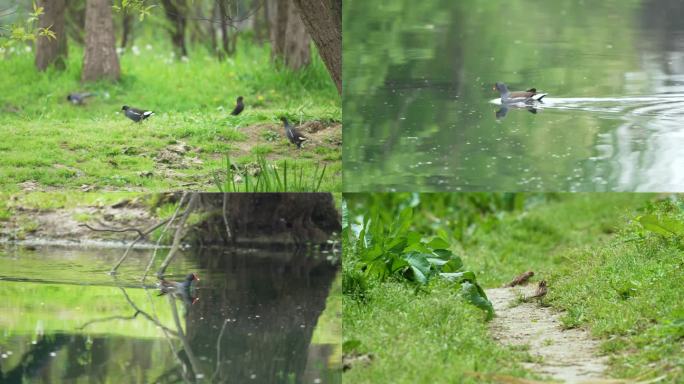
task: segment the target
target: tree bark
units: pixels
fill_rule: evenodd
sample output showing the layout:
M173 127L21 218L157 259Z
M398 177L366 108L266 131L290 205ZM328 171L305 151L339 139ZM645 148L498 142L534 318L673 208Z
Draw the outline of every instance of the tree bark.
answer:
M66 67L65 59L67 56L67 42L65 30L65 0L39 0L39 6L44 7L44 11L39 20L39 27L49 29L54 33L56 38L52 38L45 36L38 36L36 43L36 50L35 65L39 71L43 71L52 64L57 68L61 70Z
M111 8L111 4L109 0L87 0L86 11L86 19L85 26L86 32L85 51L82 77L82 81L95 81L107 78L113 80L118 80L120 77L120 69L119 62L115 47L115 40Z
M342 90L342 28L341 24L342 16L342 0L293 0L299 9L303 21L309 34L316 44L318 51L326 66L330 75L336 86L341 96Z
M122 11L122 35L121 39L120 48L123 49L128 45L132 31L134 19L133 15L127 8Z
M292 0L279 0L271 1L268 5L269 21L271 25L270 32L270 36L272 47L272 59L277 60L281 60L289 67L296 70L300 69L310 63L309 36L303 23L300 13L296 7Z
M186 18L184 13L187 12L187 6L185 0L162 0L162 4L168 19L172 24L170 31L172 43L176 50L179 57L187 56L188 54L185 39Z

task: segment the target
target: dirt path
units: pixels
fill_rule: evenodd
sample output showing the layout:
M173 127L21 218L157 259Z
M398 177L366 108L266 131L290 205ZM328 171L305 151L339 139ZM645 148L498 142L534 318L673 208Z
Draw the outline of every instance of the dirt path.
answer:
M491 332L494 338L503 344L520 345L529 345L529 353L536 358L534 363L524 363L528 369L564 383L587 383L602 379L606 366L606 358L598 356L598 342L592 339L587 331L580 329L562 330L560 319L563 315L536 302L518 303L517 299L521 294L532 295L537 284L530 284L525 287L488 289L486 293L493 304L497 316L491 323Z

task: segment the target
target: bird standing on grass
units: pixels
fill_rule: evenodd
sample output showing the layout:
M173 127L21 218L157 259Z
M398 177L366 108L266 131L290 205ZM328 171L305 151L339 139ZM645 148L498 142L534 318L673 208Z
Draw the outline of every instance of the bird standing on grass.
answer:
M140 110L142 109L133 108L125 105L121 109L125 111L126 118L127 117L135 122L140 122L155 114L151 111Z
M547 283L545 280L541 280L539 283L534 295L530 296L525 299L528 300L536 298L540 298L544 297L547 293L548 289L547 287Z
M243 97L241 96L240 95L237 99L235 108L233 110L231 113L231 115L237 116L238 115L244 110Z
M95 94L93 93L71 93L67 95L67 100L71 102L72 104L77 105L82 105L85 103L85 99L89 97L95 96Z
M280 120L284 123L284 127L286 135L289 141L293 144L297 145L297 148L301 149L301 144L308 139L292 126L289 123L286 117L281 117Z

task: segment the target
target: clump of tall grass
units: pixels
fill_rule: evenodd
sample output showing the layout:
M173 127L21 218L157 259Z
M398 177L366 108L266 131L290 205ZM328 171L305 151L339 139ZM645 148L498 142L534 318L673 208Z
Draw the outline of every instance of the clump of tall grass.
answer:
M274 163L270 163L262 153L257 158L257 171L252 175L249 170L242 168L238 165L231 162L230 157L226 155L225 174L214 173L214 183L221 192L319 192L328 166L317 163L314 167L312 172L305 171L308 165L294 160L286 160L282 161L282 167Z

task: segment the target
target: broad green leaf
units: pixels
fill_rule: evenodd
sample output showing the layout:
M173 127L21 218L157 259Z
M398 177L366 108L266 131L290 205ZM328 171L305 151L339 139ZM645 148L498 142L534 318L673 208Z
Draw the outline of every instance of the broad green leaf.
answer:
M410 266L414 274L416 281L422 284L426 284L430 275L430 271L431 265L427 258L429 255L413 252L406 254L405 259Z
M667 218L659 218L654 215L645 215L637 218L637 221L647 230L668 237L676 235L679 236L684 234L684 223Z
M450 245L447 241L441 238L437 237L434 237L428 244L429 247L433 249L448 249Z
M474 282L476 279L475 274L471 271L462 271L464 272L442 273L438 274L449 281L456 282L467 281Z
M486 320L491 320L494 315L494 310L491 302L487 298L480 286L466 281L462 283L461 288L461 295L466 301L487 312Z
M452 256L448 263L442 267L443 272L454 272L458 271L463 267L463 263L460 257L456 256Z

